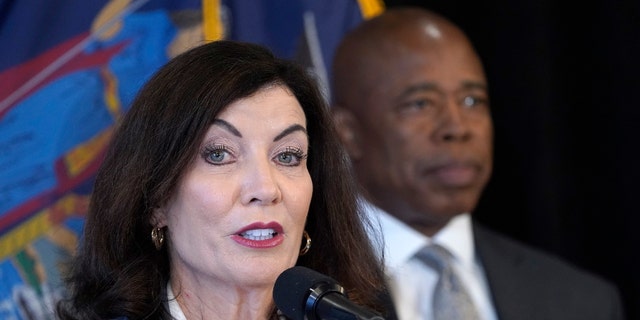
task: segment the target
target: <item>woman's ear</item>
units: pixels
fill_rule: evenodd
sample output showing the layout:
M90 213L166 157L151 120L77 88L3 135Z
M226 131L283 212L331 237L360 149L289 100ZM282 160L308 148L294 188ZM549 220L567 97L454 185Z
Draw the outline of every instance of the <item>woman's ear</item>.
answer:
M161 228L166 226L167 224L166 210L164 208L160 207L155 207L157 208L154 208L151 216L150 223L153 227L157 228Z
M331 106L331 112L341 141L345 147L349 155L353 161L359 160L362 155L362 151L360 146L361 140L358 134L358 124L356 119L352 112L337 105Z

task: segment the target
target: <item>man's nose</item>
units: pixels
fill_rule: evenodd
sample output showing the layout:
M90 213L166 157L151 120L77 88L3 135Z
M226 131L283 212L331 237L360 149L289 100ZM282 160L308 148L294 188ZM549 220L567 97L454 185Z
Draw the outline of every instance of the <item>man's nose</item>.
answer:
M437 141L444 142L460 142L469 140L471 137L471 132L468 120L465 116L464 111L466 110L454 99L449 97L443 105L438 115L438 123L436 131L434 133L434 137Z

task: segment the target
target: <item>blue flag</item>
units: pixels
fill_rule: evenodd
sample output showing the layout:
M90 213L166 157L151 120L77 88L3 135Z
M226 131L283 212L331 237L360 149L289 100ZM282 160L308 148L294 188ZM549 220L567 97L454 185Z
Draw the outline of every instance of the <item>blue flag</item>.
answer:
M66 294L61 278L64 269L61 263L74 254L79 241L95 175L116 124L126 111L139 88L155 71L172 57L197 44L222 38L253 42L267 46L279 56L299 61L314 73L328 98L328 68L334 50L343 34L363 20L380 12L383 8L381 1L330 0L326 1L180 0L87 1L65 0L4 0L0 5L0 165L0 319L53 319L54 304Z

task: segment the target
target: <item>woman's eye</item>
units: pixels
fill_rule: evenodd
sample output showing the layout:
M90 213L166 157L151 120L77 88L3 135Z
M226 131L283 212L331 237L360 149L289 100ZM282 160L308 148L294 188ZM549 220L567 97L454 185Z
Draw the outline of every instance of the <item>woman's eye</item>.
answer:
M222 146L215 146L217 147L208 148L203 152L203 157L207 162L215 165L219 165L227 163L228 161L229 152L226 147Z
M283 163L287 163L287 164L292 162L293 160L294 162L294 155L293 155L289 153L283 153L279 155L278 154L279 161Z
M210 153L208 159L212 162L221 162L223 161L225 156L225 152L218 150L217 150Z
M305 156L302 150L295 148L291 148L286 151L279 153L276 157L277 162L287 166L295 166L299 164Z

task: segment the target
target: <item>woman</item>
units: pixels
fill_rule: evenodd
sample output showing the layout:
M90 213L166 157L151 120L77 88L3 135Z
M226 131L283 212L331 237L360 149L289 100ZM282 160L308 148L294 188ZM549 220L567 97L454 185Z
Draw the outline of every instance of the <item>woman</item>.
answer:
M121 317L131 319L274 319L278 317L272 298L273 285L279 273L294 265L305 266L336 279L354 302L376 310L383 304L378 300L383 286L383 273L372 249L357 209L354 187L346 158L336 137L321 95L310 77L294 64L276 58L267 50L256 45L226 41L218 41L195 48L175 58L162 68L142 89L116 132L97 177L85 226L82 245L70 268L68 280L71 297L57 307L61 319L107 319Z

